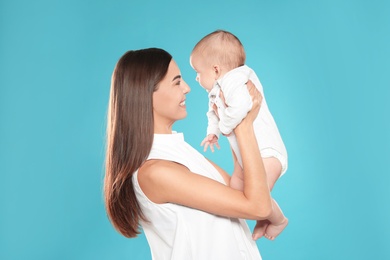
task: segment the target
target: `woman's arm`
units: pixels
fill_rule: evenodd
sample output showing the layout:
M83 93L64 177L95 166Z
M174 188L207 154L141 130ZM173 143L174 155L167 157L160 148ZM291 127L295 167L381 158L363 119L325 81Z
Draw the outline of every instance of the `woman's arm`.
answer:
M236 190L219 182L192 172L187 167L170 161L158 160L148 160L140 169L138 175L138 180L143 191L150 200L156 203L174 203L194 208L218 215L232 217L251 219L267 219L272 211L272 206L270 193L262 160L253 129L253 121L259 110L259 101L255 98L253 108L249 114L235 130L239 145L242 152L245 184L243 192Z
M266 219L270 213L267 209L261 210L260 204L266 204L248 197L241 191L236 190L219 182L192 172L185 166L170 161L158 160L149 160L140 169L138 175L138 181L143 191L151 201L158 204L167 203L174 203L202 210L217 215L240 218L251 219Z
M266 174L263 162L253 128L253 123L258 113L253 113L253 109L259 111L260 103L259 99L254 99L252 109L241 123L235 128L235 132L242 158L244 178L244 188L243 192L246 197L251 199L260 203L258 206L261 210L267 210L267 216L272 212L272 202ZM252 97L256 93L260 95L257 89L252 86L249 90Z

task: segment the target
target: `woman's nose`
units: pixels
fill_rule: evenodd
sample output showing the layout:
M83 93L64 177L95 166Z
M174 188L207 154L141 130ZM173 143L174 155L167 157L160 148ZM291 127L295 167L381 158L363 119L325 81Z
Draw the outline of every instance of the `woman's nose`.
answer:
M189 91L190 92L191 89L190 88L186 82L182 82L184 83L183 86L183 91L186 95Z

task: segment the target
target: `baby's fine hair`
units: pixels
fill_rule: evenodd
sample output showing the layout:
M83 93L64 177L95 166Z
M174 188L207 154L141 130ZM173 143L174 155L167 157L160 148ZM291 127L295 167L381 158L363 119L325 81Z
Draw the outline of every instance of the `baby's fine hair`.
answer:
M236 68L245 64L246 57L244 48L241 42L236 36L229 32L222 30L217 30L202 38L195 46L192 52L192 55L196 54L200 54L207 60L211 62L216 62L230 69Z

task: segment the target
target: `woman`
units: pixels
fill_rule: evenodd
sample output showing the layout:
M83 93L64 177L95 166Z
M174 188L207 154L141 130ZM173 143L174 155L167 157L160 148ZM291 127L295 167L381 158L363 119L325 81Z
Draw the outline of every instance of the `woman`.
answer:
M168 52L154 48L127 52L119 60L113 73L108 114L105 189L105 201L108 214L113 225L122 234L127 237L136 237L140 223L149 243L153 259L261 259L257 246L252 239L246 223L243 219L266 219L272 211L271 198L262 160L253 131L252 123L259 110L260 95L253 86L250 90L254 103L252 110L235 130L240 148L242 152L245 183L244 191L239 191L229 187L230 176L218 166L209 161L184 141L183 135L172 131L172 126L175 121L185 118L187 114L185 104L186 94L191 90L181 77L179 68Z

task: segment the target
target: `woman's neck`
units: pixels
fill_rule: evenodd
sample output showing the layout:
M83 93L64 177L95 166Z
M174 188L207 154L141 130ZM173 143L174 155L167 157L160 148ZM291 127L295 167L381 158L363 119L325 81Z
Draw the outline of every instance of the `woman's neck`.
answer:
M172 134L172 128L173 122L172 124L166 125L159 125L155 124L154 129L154 133L157 134Z

